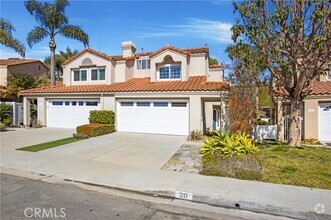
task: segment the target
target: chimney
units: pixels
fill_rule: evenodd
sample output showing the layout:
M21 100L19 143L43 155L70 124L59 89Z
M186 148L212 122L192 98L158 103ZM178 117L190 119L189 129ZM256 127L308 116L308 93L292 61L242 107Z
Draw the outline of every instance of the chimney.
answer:
M123 56L124 58L131 57L135 55L136 48L134 43L131 41L124 41L126 42L122 42L122 46Z

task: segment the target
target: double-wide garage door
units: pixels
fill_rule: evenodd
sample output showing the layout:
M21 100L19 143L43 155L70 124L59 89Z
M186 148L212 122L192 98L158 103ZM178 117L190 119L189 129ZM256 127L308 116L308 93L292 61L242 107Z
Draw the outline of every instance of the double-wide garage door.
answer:
M52 100L47 102L47 127L75 128L80 125L87 124L89 123L89 112L92 110L100 110L100 105L98 100Z
M319 105L319 128L318 126L319 135L318 140L321 141L331 141L331 103L322 103L320 104Z
M189 131L189 107L188 100L178 100L174 101L160 100L125 100L117 102L117 131L131 132L148 133L163 134L184 135L188 135Z

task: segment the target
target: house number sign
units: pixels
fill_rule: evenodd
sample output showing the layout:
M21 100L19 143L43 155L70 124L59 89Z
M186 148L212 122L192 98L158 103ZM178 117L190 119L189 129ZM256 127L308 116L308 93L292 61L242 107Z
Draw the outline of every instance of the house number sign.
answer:
M176 191L175 194L175 198L179 199L188 200L192 200L193 198L193 194L191 193L180 191Z

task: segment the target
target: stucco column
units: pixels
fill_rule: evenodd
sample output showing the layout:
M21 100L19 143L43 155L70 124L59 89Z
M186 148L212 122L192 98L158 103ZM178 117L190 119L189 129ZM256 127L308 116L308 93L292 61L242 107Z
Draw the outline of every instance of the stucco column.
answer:
M277 123L278 127L277 125L278 136L277 134L278 139L276 140L281 141L283 141L284 134L283 117L284 116L283 113L283 102L280 100L278 100L277 103L277 109L276 107L277 113Z
M41 123L42 126L46 126L46 103L45 98L41 97L38 97L37 100L37 119L39 123Z
M203 127L202 126L202 105L201 96L191 96L190 99L190 127L189 125L190 132L194 130L197 130L202 131Z
M29 98L24 97L23 100L23 123L25 127L29 127L30 125L30 103L28 99Z

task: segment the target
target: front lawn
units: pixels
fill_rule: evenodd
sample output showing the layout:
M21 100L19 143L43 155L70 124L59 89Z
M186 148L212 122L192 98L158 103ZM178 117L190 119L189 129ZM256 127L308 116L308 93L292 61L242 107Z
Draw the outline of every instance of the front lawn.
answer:
M234 178L247 179L254 179L260 181L281 184L293 185L310 187L327 189L331 189L331 149L319 147L304 147L303 149L299 149L282 145L275 145L271 146L260 146L260 151L256 158L262 168L260 173L241 170ZM222 163L217 160L205 157L203 160L203 168L200 174L209 175L213 175L224 176L218 163Z
M55 147L67 144L82 140L83 139L73 138L75 137L70 137L68 138L62 139L54 141L43 143L35 145L25 147L16 149L17 150L33 152L37 152L43 150Z

